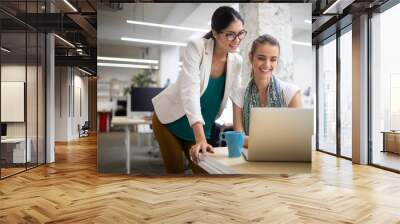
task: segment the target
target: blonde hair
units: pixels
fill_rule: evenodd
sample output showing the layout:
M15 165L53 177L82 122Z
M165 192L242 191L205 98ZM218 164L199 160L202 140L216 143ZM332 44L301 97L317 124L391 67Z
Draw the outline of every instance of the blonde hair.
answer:
M256 50L259 45L266 44L271 44L269 45L278 47L279 53L280 51L280 46L279 42L276 38L271 35L267 34L263 34L265 35L261 35L253 41L249 55L253 55L251 56L253 57ZM250 75L252 79L254 77L253 72L253 67L251 70L251 74ZM251 65L251 60L250 63Z

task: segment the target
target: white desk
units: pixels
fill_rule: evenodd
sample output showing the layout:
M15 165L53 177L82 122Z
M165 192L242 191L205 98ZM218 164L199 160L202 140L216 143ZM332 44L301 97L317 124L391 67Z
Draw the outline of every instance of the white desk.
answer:
M13 149L13 163L20 163L31 162L31 145L32 143L30 138L27 138L26 143L27 141L26 154L25 153L25 138L4 138L6 139L1 139L1 144L8 145L15 145L15 147ZM27 157L27 161L26 159Z
M130 174L130 131L129 126L133 126L136 127L141 124L148 124L148 125L152 124L152 120L136 119L131 119L124 116L125 117L114 116L112 119L111 124L114 126L120 126L124 127L125 132L125 136L126 156L126 168L127 174Z
M228 158L228 151L227 147L219 147L214 149L214 154L210 153L201 161L198 165L211 174L283 174L306 173L311 173L311 163L304 162L249 162L242 156L235 158Z

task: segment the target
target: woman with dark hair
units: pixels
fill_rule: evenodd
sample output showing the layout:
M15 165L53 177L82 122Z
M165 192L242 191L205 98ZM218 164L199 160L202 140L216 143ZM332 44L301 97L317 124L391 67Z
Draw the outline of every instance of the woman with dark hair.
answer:
M196 174L204 171L196 163L200 161L206 152L213 152L212 147L207 141L210 137L212 124L221 114L229 97L235 102L239 100L237 95L231 90L239 88L242 59L237 52L240 43L247 33L243 28L244 22L239 13L231 7L225 6L219 8L212 14L211 26L212 30L202 38L189 42L184 50L182 70L177 82L171 85L158 95L152 99L155 111L153 118L153 129L158 142L167 173L184 173L184 167L182 151L189 160L191 168Z
M280 80L274 74L276 71L278 64L280 52L280 46L278 40L274 37L265 33L253 41L249 54L249 58L251 65L251 79L247 86L237 91L240 94L239 101L234 102L233 110L234 130L239 131L244 131L246 135L244 146L247 147L248 143L250 112L251 108L256 107L302 107L302 101L300 89L291 83Z

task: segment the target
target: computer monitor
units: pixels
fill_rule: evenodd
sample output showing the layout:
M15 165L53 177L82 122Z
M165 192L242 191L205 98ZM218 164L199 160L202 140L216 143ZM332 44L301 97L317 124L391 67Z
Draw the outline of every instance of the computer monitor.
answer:
M159 94L164 88L146 87L137 87L133 88L132 87L131 96L131 111L144 112L153 112L154 110L152 102L152 98Z
M117 107L121 107L126 108L127 106L127 101L125 100L117 100Z
M117 100L117 108L115 114L115 116L126 116L127 114L127 101L125 100Z
M1 136L7 136L7 124L5 123L1 123Z

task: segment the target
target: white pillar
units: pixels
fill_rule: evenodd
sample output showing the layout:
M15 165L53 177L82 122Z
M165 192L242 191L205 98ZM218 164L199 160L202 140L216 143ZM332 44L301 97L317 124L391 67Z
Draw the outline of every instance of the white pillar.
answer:
M160 57L159 76L159 83L161 87L165 86L165 85L169 79L170 84L175 82L178 76L179 72L178 67L179 61L180 47L174 46L165 46L161 47Z
M56 75L55 80L55 141L69 141L73 139L78 137L77 128L77 121L75 121L77 114L74 115L74 99L74 89L75 87L74 80L73 67L57 67L55 70Z
M352 80L352 93L353 97L352 102L352 162L360 164L367 164L368 160L368 59L368 41L367 37L368 33L368 15L363 15L353 20L352 28L352 71L353 75Z
M55 162L55 147L54 143L55 131L55 52L54 54L55 49L54 34L46 34L46 59L47 63L46 70L46 163L50 163Z
M244 84L246 84L250 77L250 73L251 69L248 54L250 51L252 42L260 35L265 34L269 34L277 38L280 44L280 61L276 75L284 80L293 81L293 61L292 38L292 19L288 4L278 4L252 3L250 4L240 4L240 13L244 20L246 29L248 33L241 45L241 54L244 60L243 72L242 72Z
M160 53L161 47L159 46L153 46L151 47L147 47L142 54L143 54L143 59L147 59L154 60L160 59ZM159 87L161 82L160 71L160 64L158 64L159 69L154 71L152 75L153 75L153 79Z

